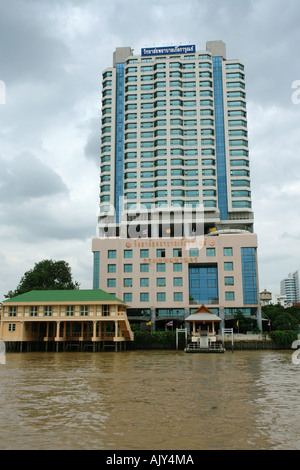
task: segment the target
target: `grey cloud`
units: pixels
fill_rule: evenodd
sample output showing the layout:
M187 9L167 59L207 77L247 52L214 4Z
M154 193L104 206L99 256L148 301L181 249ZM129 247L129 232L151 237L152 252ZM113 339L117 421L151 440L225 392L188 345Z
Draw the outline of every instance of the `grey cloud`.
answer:
M289 232L285 232L283 233L278 237L281 239L285 239L298 240L299 242L300 238L300 233L298 232L299 233Z
M96 224L91 223L91 218L89 212L80 210L75 210L71 203L65 204L65 199L57 195L49 200L32 200L17 204L10 210L4 210L0 208L0 214L2 225L2 231L1 235L3 240L14 241L37 246L48 241L80 240L84 240L95 233Z
M53 24L50 16L45 14L36 2L20 0L15 0L12 2L2 2L0 6L0 37L2 40L2 46L0 50L0 58L2 79L6 80L10 85L13 82L21 82L32 79L52 77L60 71L63 62L66 58L67 52L67 48L65 44L51 33L53 29Z
M0 158L0 201L3 205L4 202L13 203L35 198L48 197L58 194L64 194L64 198L68 193L68 189L61 178L53 169L42 162L36 157L29 153L18 154L11 162Z
M101 130L100 122L100 118L96 118L91 120L89 124L91 129L89 134L87 140L84 150L85 156L90 159L93 160L99 167L100 147L100 128Z

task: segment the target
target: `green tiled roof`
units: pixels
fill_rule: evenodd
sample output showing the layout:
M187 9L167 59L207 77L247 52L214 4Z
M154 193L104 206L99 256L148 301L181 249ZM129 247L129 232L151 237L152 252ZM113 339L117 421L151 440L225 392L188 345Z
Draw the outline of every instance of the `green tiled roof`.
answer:
M28 292L3 301L3 303L16 302L73 302L77 301L81 302L88 301L118 302L125 303L125 302L100 289L82 290L33 290Z

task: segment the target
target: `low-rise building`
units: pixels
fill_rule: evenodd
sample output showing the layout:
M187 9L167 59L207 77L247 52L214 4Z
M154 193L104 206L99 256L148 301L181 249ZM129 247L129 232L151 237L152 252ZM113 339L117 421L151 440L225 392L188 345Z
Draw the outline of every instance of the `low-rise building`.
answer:
M32 343L43 345L47 351L49 344L52 350L55 344L55 350L65 349L72 346L81 348L88 345L93 346L93 350L114 345L116 350L120 349L129 341L133 341L134 337L126 313L127 308L126 303L102 290L34 290L4 301L2 305L2 312L0 324L0 340L11 343L16 343L20 351L25 343L30 350Z

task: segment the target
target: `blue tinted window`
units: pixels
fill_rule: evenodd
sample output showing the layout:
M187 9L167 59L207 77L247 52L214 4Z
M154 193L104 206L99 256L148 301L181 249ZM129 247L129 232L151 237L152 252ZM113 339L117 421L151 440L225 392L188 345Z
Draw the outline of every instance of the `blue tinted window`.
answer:
M225 220L228 219L227 183L226 170L225 140L224 121L223 98L222 66L222 57L213 57L214 88L215 106L216 151L217 157L217 174L218 176L217 180L218 186L218 202L221 215L221 219Z
M140 293L140 301L145 301L145 302L149 301L149 293Z
M100 267L100 252L98 251L96 252L94 252L94 267L93 284L93 288L95 289L99 289L99 285Z
M124 127L124 73L125 63L120 63L116 65L116 142L115 165L115 196L116 218L116 222L120 222L120 212L119 201L123 194L123 153L124 135L123 131Z
M191 300L195 301L200 304L209 304L218 303L218 276L217 265L191 265L189 268L189 295Z
M243 288L244 304L257 304L257 293L256 270L256 264L255 247L249 247L247 248L241 248L242 272L243 284Z

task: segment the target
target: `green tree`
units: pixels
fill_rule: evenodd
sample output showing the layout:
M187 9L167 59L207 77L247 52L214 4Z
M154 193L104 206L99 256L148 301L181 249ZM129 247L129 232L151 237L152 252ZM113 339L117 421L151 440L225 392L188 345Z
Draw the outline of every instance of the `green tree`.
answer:
M14 291L10 291L5 296L7 299L27 292L33 290L68 289L79 289L79 283L73 280L70 266L67 262L62 260L58 261L48 260L44 260L34 264L34 268L24 273L17 287Z
M252 328L253 320L244 316L242 312L239 309L234 315L233 324L234 332L245 333L250 330L252 330Z
M293 341L297 340L298 336L296 332L294 331L287 330L283 331L277 330L279 331L273 331L269 334L273 340L274 341L279 344L285 344L287 348L290 348Z
M264 313L265 317L271 320L272 330L283 330L296 329L300 323L300 309L296 307L289 307L285 308L279 304L275 305L271 305L263 306L261 311Z
M290 314L288 313L280 313L275 319L273 325L273 329L276 330L282 330L280 331L289 330L294 330L298 329L298 322L296 318Z

